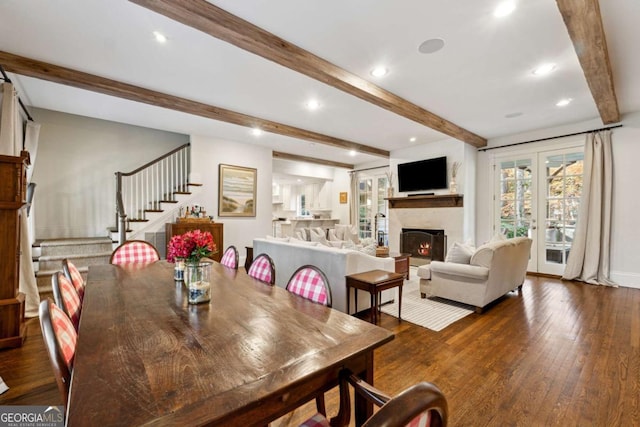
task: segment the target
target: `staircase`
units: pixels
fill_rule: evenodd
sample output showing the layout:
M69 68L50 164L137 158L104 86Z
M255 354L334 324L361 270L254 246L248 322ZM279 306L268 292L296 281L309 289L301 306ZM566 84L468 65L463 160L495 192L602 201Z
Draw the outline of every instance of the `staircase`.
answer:
M39 293L43 296L51 293L51 276L58 271L62 271L62 260L66 258L76 266L86 280L86 274L90 265L104 264L108 264L113 248L113 241L108 237L98 237L96 238L78 238L43 240L35 243L33 247L34 265Z
M172 221L179 215L179 211L182 206L190 204L202 184L189 183L190 167L190 144L185 144L146 164L130 172L116 172L116 226L110 229L112 239L116 242L135 239L146 240L155 245L162 254L164 250L164 239L155 239L155 234L164 231L164 224Z
M164 228L165 223L172 222L178 216L181 207L191 204L202 184L188 183L190 171L190 144L185 144L146 164L130 172L116 172L116 226L109 229L109 236L105 237L42 240L34 244L32 253L40 297L51 295L51 276L56 272L62 270L62 260L67 258L77 267L85 279L90 265L103 264L108 263L113 250L124 240L144 240L153 244L164 259L166 248L166 242Z

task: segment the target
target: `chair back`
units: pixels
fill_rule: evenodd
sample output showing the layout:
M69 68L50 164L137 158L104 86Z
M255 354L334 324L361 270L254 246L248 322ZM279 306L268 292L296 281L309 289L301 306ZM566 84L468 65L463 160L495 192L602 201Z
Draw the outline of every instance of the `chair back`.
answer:
M239 265L239 255L237 250L235 246L231 245L225 251L221 259L220 263L227 267L232 268L237 270Z
M295 271L287 284L286 289L291 292L317 303L330 307L332 306L331 290L326 276L321 270L314 266L310 265L304 265Z
M84 295L85 282L81 274L77 268L72 262L65 258L62 262L63 270L65 276L71 281L77 292L81 302L82 302Z
M58 387L65 403L68 401L68 397L71 375L76 348L77 338L77 334L68 316L49 299L45 299L40 303L39 310L40 323L43 337L49 358L51 362Z
M77 331L80 318L81 308L81 301L77 292L71 281L60 271L58 271L52 275L52 287L55 303L70 319L76 331Z
M110 261L111 264L119 265L134 264L148 264L159 260L160 258L158 251L153 245L145 241L139 240L131 240L125 242L115 249L111 256Z
M248 271L248 275L258 280L268 283L272 285L275 283L275 267L273 262L270 256L264 253L257 256L253 261Z

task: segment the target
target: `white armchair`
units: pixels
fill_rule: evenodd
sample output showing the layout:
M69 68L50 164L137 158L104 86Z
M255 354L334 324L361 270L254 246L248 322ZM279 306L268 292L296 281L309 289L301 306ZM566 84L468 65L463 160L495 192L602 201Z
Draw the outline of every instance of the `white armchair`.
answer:
M420 279L420 290L422 297L431 296L439 297L475 306L478 313L488 304L516 288L521 289L525 276L531 248L532 240L524 237L491 242L479 247L471 256L469 264L434 261L427 265L419 267L418 272Z

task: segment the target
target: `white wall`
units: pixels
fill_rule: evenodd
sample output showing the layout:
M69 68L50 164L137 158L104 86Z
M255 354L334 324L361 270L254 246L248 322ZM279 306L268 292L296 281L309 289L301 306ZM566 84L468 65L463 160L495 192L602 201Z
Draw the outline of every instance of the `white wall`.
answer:
M393 173L393 185L396 191L398 187L397 174L397 164L444 156L447 156L447 169L450 177L452 164L457 161L462 163L456 179L457 185L457 193L464 195L463 224L462 241L474 239L475 230L476 196L475 174L477 157L475 148L455 139L447 139L442 141L425 144L420 144L413 147L392 151L390 159L390 169ZM449 189L431 190L436 194L449 194ZM403 197L410 193L396 192L396 196ZM449 246L454 242L450 241Z
M614 181L612 217L611 261L610 259L611 279L624 286L640 288L640 264L638 260L640 253L640 228L638 224L640 205L637 186L640 181L640 169L638 162L640 155L640 112L623 116L623 127L613 130L612 138L614 169ZM478 153L478 168L476 172L477 192L476 231L476 242L488 241L493 233L493 207L492 203L493 187L491 164L492 157L498 152L509 150L516 152L550 149L565 144L572 144L578 139L584 141L584 135L539 142L510 148L505 148ZM601 120L592 120L555 128L550 128L488 141L488 147L498 147L506 144L596 129L602 127Z
M239 250L241 257L241 264L244 264L245 246L252 246L254 237L264 237L272 232L272 151L263 147L226 141L208 137L191 135L192 169L192 181L203 184L202 190L199 195L199 202L207 211L208 215L214 215L215 221L224 223L224 246L234 245ZM256 217L218 217L218 169L220 164L257 168Z
M350 182L350 175L347 169L335 168L334 171L331 200L332 204L332 218L339 219L339 224L349 224L349 202L351 197ZM339 198L340 192L347 192L347 204L341 204Z
M42 109L32 108L32 114L41 127L38 150L32 180L37 184L34 197L33 211L37 239L108 236L107 228L115 225L115 171L128 172L189 141L187 135L172 133Z

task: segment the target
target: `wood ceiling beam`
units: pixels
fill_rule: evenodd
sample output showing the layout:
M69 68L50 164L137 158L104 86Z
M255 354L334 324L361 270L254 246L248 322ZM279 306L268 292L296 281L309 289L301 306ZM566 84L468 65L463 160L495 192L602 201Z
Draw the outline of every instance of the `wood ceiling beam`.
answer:
M616 123L620 121L620 114L614 85L612 72L598 0L556 0L559 9L571 38L589 87L598 109L602 120L604 124Z
M486 146L487 140L396 95L311 53L232 14L204 0L128 0L134 3L245 50L324 83L399 115L476 147Z
M337 167L347 169L353 169L356 167L352 164L343 163L321 159L310 157L298 155L275 151L272 151L272 157L275 158L285 160L299 161L304 162L318 164L333 167Z
M215 120L247 127L259 127L263 131L327 145L343 149L350 150L386 158L390 156L389 151L287 125L240 113L214 106L117 81L79 71L0 51L0 62L6 71L112 96L195 115Z

